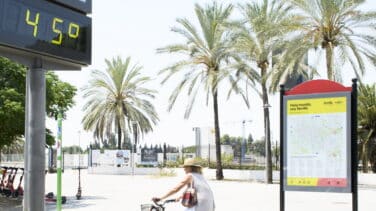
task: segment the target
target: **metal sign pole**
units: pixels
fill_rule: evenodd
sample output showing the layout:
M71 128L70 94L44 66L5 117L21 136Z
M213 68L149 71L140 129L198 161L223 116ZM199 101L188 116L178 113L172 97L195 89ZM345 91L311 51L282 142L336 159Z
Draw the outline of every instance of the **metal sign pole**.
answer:
M45 101L46 90L45 81L45 71L41 67L41 61L36 59L34 66L27 71L26 112L26 127L25 136L26 140L25 147L25 183L24 202L23 211L39 211L44 210L45 173Z
M56 200L57 198L56 209L57 211L61 211L62 207L62 165L63 161L62 156L62 114L63 113L59 112L58 117L58 122L57 141L57 193Z
M352 166L351 170L352 174L351 180L352 184L352 211L358 211L358 186L357 169L358 165L357 144L357 128L358 130L357 121L357 79L353 79L352 82L353 82L352 86L351 109L351 124L352 122L351 129L351 156Z
M284 106L283 97L285 93L285 90L284 85L281 85L280 88L280 187L280 211L285 211L285 193L283 188L284 182L284 147L284 125L283 118Z
M29 125L28 127L29 121L29 116L28 118L29 110L29 103L30 93L29 88L30 84L29 75L29 69L26 74L26 82L25 101L25 137L24 156L24 182L24 190L23 207L25 208L30 202L29 196L27 194L28 184L27 180L28 174L27 169L31 167L27 167L27 163L29 163L30 158L29 160L28 146L27 142L28 143L30 139L29 134ZM28 209L22 209L25 211Z
M79 158L78 163L78 189L76 195L76 199L80 200L82 195L81 180L81 176L80 172L81 168L81 161L80 163L81 152L80 137L80 133L82 132L78 131L78 141L79 149L78 160Z

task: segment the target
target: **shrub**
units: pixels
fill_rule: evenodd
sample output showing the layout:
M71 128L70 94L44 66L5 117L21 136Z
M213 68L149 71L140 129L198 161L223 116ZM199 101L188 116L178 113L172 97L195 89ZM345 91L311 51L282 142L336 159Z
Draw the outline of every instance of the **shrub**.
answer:
M151 164L136 164L137 167L144 168L152 168L156 166L152 164Z
M161 168L159 172L159 175L156 176L165 177L172 177L176 176L176 173L174 169L162 168Z
M180 166L180 163L177 161L166 161L166 163L165 167L170 168L176 168Z

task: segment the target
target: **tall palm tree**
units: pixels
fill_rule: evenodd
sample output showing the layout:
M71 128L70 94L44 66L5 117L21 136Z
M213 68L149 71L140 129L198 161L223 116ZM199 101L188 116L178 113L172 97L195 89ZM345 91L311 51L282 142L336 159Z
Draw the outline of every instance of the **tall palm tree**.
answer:
M358 121L359 129L358 129L360 140L360 157L362 161L363 167L363 172L368 172L368 166L369 156L372 152L372 150L376 150L370 147L376 145L376 84L370 85L365 85L361 84L359 87L358 104Z
M127 135L129 130L132 133L138 132L140 134L144 134L153 130L153 126L158 122L158 116L153 105L149 100L154 98L156 91L144 87L152 79L141 75L141 71L142 67L137 65L131 65L131 58L127 57L123 62L120 57L110 60L105 60L107 67L106 71L93 70L89 84L83 88L83 96L86 100L84 107L84 115L82 122L85 130L92 130L96 139L102 140L109 137L114 128L117 133L118 143L118 149L121 149L121 139Z
M172 31L178 33L185 39L185 43L171 45L158 49L157 52L162 53L174 53L184 55L183 59L162 70L159 74L166 74L162 84L169 80L173 75L178 74L183 78L169 97L169 110L171 110L180 93L186 88L188 92L189 99L184 117L188 119L193 106L198 92L203 89L206 93L206 101L207 105L211 95L213 102L215 143L216 147L216 176L217 180L223 179L223 174L221 158L219 117L218 105L219 85L225 79L229 79L234 86L236 86L235 79L231 76L231 72L226 64L230 59L232 55L229 44L230 42L228 34L224 26L229 22L229 18L233 8L232 4L227 5L219 4L215 1L210 5L208 5L204 8L195 3L195 13L198 19L199 25L199 29L186 19L176 19L180 27L173 27Z
M319 54L324 53L326 60L326 65L327 79L341 82L341 71L344 64L349 63L358 78L365 72L367 62L374 66L376 65L376 40L374 36L376 30L375 25L376 12L362 12L357 8L366 0L283 0L289 3L297 9L297 19L300 23L298 28L296 28L295 40L291 42L287 57L286 61L293 61L300 58L311 49L318 50Z
M242 19L239 23L235 24L234 41L235 39L235 47L245 60L239 62L239 68L240 72L245 74L246 78L250 80L256 80L261 86L261 92L259 89L255 88L262 100L263 106L265 143L266 149L266 161L267 183L272 183L272 159L270 133L269 101L268 92L269 94L268 85L268 72L271 68L271 61L270 57L276 52L281 50L286 43L284 41L283 36L291 30L292 18L289 14L291 8L283 5L280 1L275 0L271 1L265 0L261 3L249 3L239 6L242 14Z

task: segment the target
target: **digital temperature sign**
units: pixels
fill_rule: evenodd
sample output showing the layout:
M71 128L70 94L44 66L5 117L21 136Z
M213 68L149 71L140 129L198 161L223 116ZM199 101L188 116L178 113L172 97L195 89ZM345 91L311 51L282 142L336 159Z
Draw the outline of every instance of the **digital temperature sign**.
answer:
M54 4L44 0L0 0L0 46L10 48L14 48L20 50L45 56L63 60L77 64L83 65L87 65L91 63L91 32L92 28L91 19L84 14L71 10L60 5Z
M86 13L91 13L92 11L92 0L50 0L48 1L59 3L63 5L65 5L76 10Z

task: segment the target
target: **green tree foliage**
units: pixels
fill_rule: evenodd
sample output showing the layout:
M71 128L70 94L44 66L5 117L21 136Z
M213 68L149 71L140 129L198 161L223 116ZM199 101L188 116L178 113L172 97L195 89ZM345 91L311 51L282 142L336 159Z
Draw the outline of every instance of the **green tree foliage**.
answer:
M259 141L255 141L252 145L251 147L253 152L254 152L259 155L264 156L265 156L265 141L263 140L257 140Z
M267 71L272 70L270 62L270 55L273 55L273 59L278 56L273 54L278 51L281 51L286 44L286 39L283 37L292 30L289 26L293 24L293 19L289 14L292 7L285 6L281 1L273 0L265 0L260 3L256 2L248 3L240 6L240 10L242 14L242 20L234 24L233 34L234 46L242 57L244 61L240 60L237 68L241 76L245 76L248 86L255 89L262 100L263 109L266 147L267 150L266 155L267 182L272 184L272 159L270 133L269 94L268 85L270 72ZM257 82L261 87L255 88L254 82ZM272 86L280 81L274 81Z
M132 143L131 143L132 141L130 136L126 136L125 138L124 136L124 140L122 144L122 149L126 149L130 150L132 147Z
M249 145L253 143L254 141L252 134L249 134L247 140L247 142Z
M187 146L189 147L184 147L183 149L183 153L196 153L196 146Z
M54 135L53 137L52 131L50 129L46 128L46 145L51 146L55 145L56 142L55 137Z
M376 149L375 151L376 147L376 141L374 141L372 145L371 144L370 149L373 149L372 153L370 155L370 161L373 173L376 173Z
M114 127L117 134L118 149L121 149L122 138L129 134L144 134L150 132L159 119L154 107L150 100L154 99L156 91L151 89L146 88L146 84L151 81L151 77L141 76L141 66L131 64L131 58L128 56L124 62L120 57L109 60L105 60L107 67L106 71L94 70L92 73L88 85L83 88L83 96L86 101L84 108L84 116L82 120L84 129L93 131L95 138L101 140L109 139Z
M249 152L251 149L252 144L254 141L251 134L250 133L248 137L245 141L245 143L243 143L244 140L243 141L243 137L234 137L230 136L227 134L226 134L222 136L221 140L221 144L226 145L230 145L232 148L234 153L233 157L239 157L241 154L241 150L242 144L244 144L245 149L245 153Z
M288 3L296 9L296 19L298 24L294 25L295 31L295 38L290 41L290 45L286 48L282 57L279 70L282 72L288 72L295 68L297 64L301 64L301 60L308 51L312 49L320 55L324 53L326 60L326 65L327 79L341 82L341 72L345 63L350 64L358 78L365 72L367 62L374 68L376 65L376 43L374 35L376 31L374 24L376 16L375 11L367 12L363 12L358 9L365 1L363 0L322 0L318 1L306 0L285 0L284 3ZM279 73L278 76L283 76Z
M79 154L83 153L83 149L79 146L75 145L73 146L71 146L63 147L62 151L64 152L62 153L71 154Z
M375 149L376 143L376 85L375 83L372 85L365 85L361 84L359 87L358 98L358 126L359 124L358 131L360 140L359 149L359 154L362 161L363 167L363 172L368 172L368 163L370 160L374 170L376 167L376 147Z
M2 147L1 152L1 153L8 154L23 154L24 152L24 141L18 138L16 140L11 143L13 144L7 145ZM0 161L1 163L1 159Z
M73 98L76 94L77 88L66 82L60 81L57 75L50 71L46 73L46 101L47 106L46 107L47 116L56 119L58 114L59 110L62 111L63 118L65 118L66 113L74 104Z
M0 149L4 146L9 145L15 141L24 134L25 120L24 106L25 98L25 85L26 69L21 65L14 63L7 59L0 57Z
M102 142L103 144L103 148L106 149L115 149L117 148L116 141L116 135L113 133L112 133ZM123 143L125 143L124 141Z
M227 134L226 134L222 136L221 139L221 144L230 145L231 141L231 139L229 135Z
M223 173L221 161L220 136L218 109L218 102L219 86L225 80L229 80L232 85L236 86L235 80L227 64L231 58L235 55L231 50L230 39L226 30L225 26L229 23L229 19L233 9L232 5L225 6L213 1L212 5L207 5L203 7L195 3L195 12L200 28L196 28L191 22L184 18L176 19L180 27L173 27L172 31L182 36L184 43L174 44L156 50L160 53L170 53L183 55L183 59L177 62L161 71L161 74L167 74L162 83L164 83L172 77L178 75L180 76L178 84L170 96L168 110L170 111L174 105L179 95L186 90L189 98L184 117L189 118L191 112L197 96L200 91L206 95L206 104L208 104L210 98L213 102L215 142L216 148L217 165L216 178L219 180L223 179Z
M102 149L101 148L100 143L96 141L94 143L90 144L90 146L89 147L94 150Z
M14 142L24 136L25 122L25 99L26 73L27 69L21 65L13 62L6 58L0 57L0 148L11 145ZM62 108L63 114L74 105L73 98L76 92L76 88L68 83L60 81L57 75L52 72L46 72L46 111L48 117L56 117L57 115L58 108ZM46 130L46 140L47 144L54 144L54 138L49 130Z

